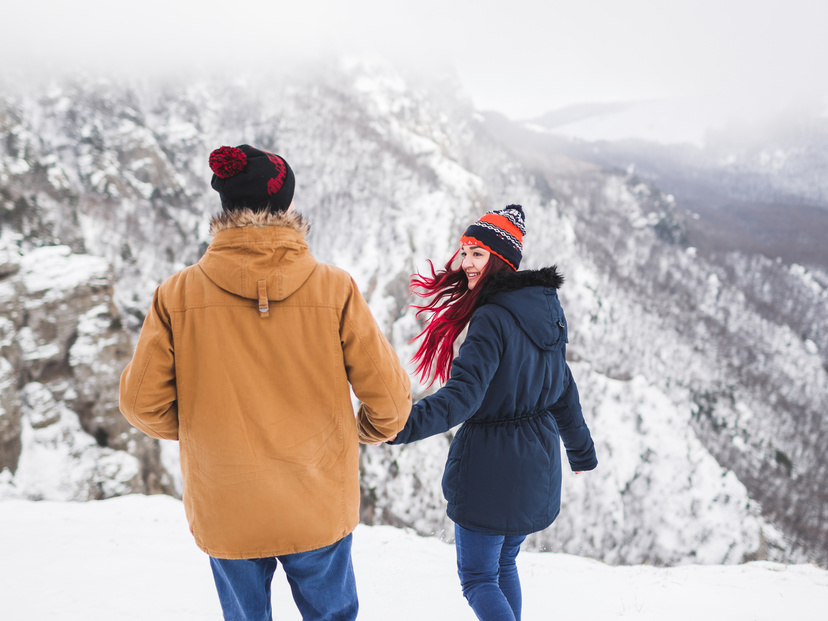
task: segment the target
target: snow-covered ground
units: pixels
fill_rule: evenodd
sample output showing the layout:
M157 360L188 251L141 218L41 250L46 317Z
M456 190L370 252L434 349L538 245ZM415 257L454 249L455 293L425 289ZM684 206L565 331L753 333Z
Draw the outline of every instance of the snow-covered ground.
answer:
M0 617L5 621L75 620L94 621L147 620L160 621L221 620L207 557L197 549L189 533L180 501L164 496L126 496L98 502L69 503L8 500L0 502ZM575 556L523 552L518 559L524 590L524 620L550 619L595 621L619 618L658 621L778 621L783 619L824 620L828 596L828 571L806 565L789 566L763 562L726 566L684 566L672 569L643 566L615 567ZM393 528L359 526L354 535L354 561L361 604L361 621L446 620L475 619L459 590L452 545ZM274 619L299 620L283 575L278 572L273 585Z

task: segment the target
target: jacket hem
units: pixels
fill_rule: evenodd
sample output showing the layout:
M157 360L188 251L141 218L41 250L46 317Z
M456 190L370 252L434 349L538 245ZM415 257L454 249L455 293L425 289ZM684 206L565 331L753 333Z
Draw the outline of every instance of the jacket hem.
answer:
M483 525L466 520L457 518L453 511L447 511L447 515L452 521L469 530L475 531L487 534L510 536L526 536L543 530L552 525L560 512L559 508L551 517L541 520L535 521L533 524L523 528L502 528Z
M352 533L356 529L356 524L352 527L343 529L343 531L332 539L327 538L318 543L310 544L306 546L297 546L270 548L261 549L242 552L226 552L212 549L194 536L196 545L205 553L214 558L234 560L243 559L269 558L312 551L327 547L338 542Z

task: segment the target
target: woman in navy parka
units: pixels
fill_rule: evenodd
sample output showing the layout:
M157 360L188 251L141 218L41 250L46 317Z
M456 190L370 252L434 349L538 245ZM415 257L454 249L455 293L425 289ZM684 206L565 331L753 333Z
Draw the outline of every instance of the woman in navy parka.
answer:
M577 387L565 359L568 326L556 292L563 282L555 266L533 271L516 271L521 259L524 215L520 205L510 205L506 209L489 212L467 229L461 240L461 266L453 269L454 256L443 271L413 278L411 285L434 299L419 310L433 313L415 358L421 376L446 381L441 390L415 403L407 424L392 443L408 443L446 431L462 423L452 442L443 478L443 491L448 503L448 515L454 522L459 575L465 596L480 620L520 620L521 594L515 559L525 535L547 528L559 514L561 489L560 438L564 442L570 467L575 471L593 470L597 464L592 438L582 416ZM469 331L455 359L452 345L467 324Z

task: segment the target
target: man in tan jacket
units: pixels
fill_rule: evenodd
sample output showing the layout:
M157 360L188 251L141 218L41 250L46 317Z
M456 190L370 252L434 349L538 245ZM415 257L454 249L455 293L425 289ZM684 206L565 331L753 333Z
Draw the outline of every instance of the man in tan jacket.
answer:
M372 316L353 279L345 271L315 261L305 240L309 227L292 206L295 176L284 158L246 145L219 148L210 155L213 188L220 194L223 212L211 221L212 242L199 262L166 279L156 291L133 357L120 379L120 409L129 422L152 437L179 440L184 487L183 500L191 531L199 547L209 555L225 619L270 619L270 583L278 561L282 563L303 619L354 619L358 605L350 553L351 533L359 520L358 440L374 444L390 439L404 427L411 407L409 378ZM361 403L355 417L351 403L349 384Z

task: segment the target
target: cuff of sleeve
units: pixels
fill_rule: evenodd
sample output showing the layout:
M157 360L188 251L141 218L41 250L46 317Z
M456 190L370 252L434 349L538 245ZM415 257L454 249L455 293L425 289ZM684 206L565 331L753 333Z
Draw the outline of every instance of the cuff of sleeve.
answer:
M408 438L409 434L406 432L406 428L403 428L397 435L394 439L386 442L387 444L396 445L404 444L408 443Z
M583 460L569 460L570 466L573 471L588 471L593 470L597 467L598 463L597 458L593 456L591 459Z

